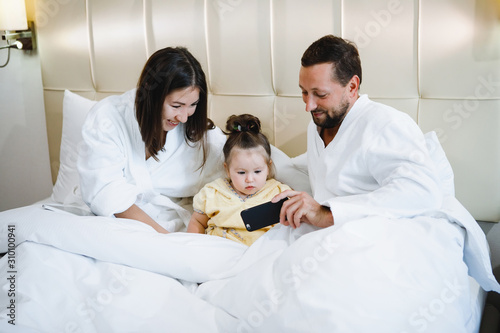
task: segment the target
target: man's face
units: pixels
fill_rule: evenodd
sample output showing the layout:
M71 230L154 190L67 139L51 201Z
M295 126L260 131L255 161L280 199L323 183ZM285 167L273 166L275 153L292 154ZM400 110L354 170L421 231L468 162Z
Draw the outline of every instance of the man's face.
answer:
M339 83L332 80L332 63L324 63L305 67L301 67L299 75L299 85L302 91L302 96L303 100L306 105L306 111L311 113L313 121L317 126L325 128L334 128L340 125L351 106L348 97L349 84L344 87Z

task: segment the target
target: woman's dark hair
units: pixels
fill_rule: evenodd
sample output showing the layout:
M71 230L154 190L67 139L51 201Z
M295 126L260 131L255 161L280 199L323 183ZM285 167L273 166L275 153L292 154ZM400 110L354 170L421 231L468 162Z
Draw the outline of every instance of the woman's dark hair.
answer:
M233 148L248 149L263 147L266 153L264 156L268 165L271 161L271 146L266 136L261 131L261 124L258 118L249 114L243 114L239 115L233 115L228 118L226 123L226 127L224 132L228 137L223 149L224 156L226 165L229 165ZM268 179L274 177L274 168L272 164L269 169Z
M194 143L202 141L203 153L203 166L206 160L207 151L206 142L206 130L214 127L212 122L207 117L207 85L204 72L200 64L185 47L168 47L157 51L149 58L143 69L138 82L135 102L136 116L140 129L141 135L146 147L146 151L156 160L158 152L165 146L166 137L162 125L162 111L165 98L175 90L195 87L199 89L199 100L194 114L190 116L185 124L185 136L186 142Z
M326 35L310 45L304 53L301 59L301 64L303 67L307 67L318 64L327 63L333 63L333 68L332 79L338 81L342 86L346 86L350 80L354 75L358 75L361 85L362 77L362 72L360 56L354 43L332 35Z

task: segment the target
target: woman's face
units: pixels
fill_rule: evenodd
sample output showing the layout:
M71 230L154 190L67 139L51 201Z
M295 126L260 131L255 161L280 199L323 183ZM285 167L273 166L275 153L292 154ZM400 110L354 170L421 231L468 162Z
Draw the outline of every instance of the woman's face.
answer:
M190 116L194 114L199 100L199 88L193 86L191 87L175 90L166 96L163 106L162 113L162 126L164 131L168 131L172 130L180 123L185 123Z

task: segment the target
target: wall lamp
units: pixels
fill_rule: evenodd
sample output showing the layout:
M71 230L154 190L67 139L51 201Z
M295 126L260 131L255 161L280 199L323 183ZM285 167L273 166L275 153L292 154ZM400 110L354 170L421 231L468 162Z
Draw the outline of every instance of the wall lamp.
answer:
M8 49L8 56L7 61L4 65L0 65L0 68L6 66L10 58L10 49L15 48L25 50L33 50L36 48L34 28L34 23L27 21L25 1L23 0L0 0L0 32L1 38L7 42L5 46L0 46L0 49Z

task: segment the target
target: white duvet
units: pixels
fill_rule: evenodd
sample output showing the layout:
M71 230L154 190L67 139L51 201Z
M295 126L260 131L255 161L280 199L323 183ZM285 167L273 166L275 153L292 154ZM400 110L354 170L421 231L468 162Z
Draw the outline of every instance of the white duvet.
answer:
M4 257L0 261L0 332L342 332L454 332L476 332L480 321L477 289L471 288L466 266L463 261L464 229L443 219L427 217L394 220L374 218L361 219L342 226L316 230L306 224L295 230L282 226L275 227L249 248L226 239L208 235L177 233L162 235L140 222L102 217L82 217L48 211L38 206L30 206L0 213L0 252L6 252L14 238L17 247ZM9 289L16 294L9 296Z

